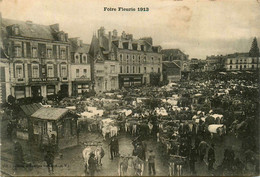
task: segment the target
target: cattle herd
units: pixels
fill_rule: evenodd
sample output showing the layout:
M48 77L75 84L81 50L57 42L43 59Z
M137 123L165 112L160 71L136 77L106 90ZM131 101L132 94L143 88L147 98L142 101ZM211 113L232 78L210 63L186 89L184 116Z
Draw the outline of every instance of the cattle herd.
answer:
M55 106L66 107L77 113L80 117L78 120L78 126L80 131L88 131L100 133L103 136L104 140L125 133L137 138L140 142L153 138L159 144L164 155L170 160L175 163L173 175L181 172L182 166L175 166L185 164L185 159L189 158L189 154L192 147L194 147L199 157L204 156L211 143L217 143L222 141L225 136L230 136L237 139L242 142L240 149L251 152L252 156L257 157L258 143L258 126L259 86L256 76L252 73L241 73L226 73L210 76L204 76L186 81L171 83L162 87L155 87L147 86L140 88L124 88L119 91L113 91L98 94L94 97L88 98L66 98ZM254 167L257 160L248 162L242 154L239 158L244 164L251 163ZM141 150L141 155L137 154L140 159L145 160ZM220 165L223 170L226 166ZM202 146L204 141L207 146ZM230 148L233 145L225 145Z

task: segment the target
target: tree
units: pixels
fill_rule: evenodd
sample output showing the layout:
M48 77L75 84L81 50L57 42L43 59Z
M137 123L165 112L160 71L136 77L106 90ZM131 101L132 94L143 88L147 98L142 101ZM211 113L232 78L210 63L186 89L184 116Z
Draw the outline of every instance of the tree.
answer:
M256 36L253 40L250 51L249 52L249 56L252 57L256 57L257 59L257 68L258 70L259 60L259 47L258 46Z

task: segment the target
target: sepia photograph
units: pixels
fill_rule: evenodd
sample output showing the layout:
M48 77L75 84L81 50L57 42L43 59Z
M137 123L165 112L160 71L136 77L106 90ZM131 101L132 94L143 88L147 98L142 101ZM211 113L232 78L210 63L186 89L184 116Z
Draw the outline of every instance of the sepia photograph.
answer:
M260 0L254 0L33 0L0 0L0 171L0 176L259 176L260 158L259 119L260 53Z

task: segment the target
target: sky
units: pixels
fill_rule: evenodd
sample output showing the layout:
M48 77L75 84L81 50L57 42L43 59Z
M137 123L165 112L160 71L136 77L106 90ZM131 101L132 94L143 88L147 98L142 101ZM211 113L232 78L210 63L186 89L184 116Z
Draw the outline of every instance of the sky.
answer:
M249 52L253 38L257 37L259 46L260 40L260 0L0 0L0 10L3 18L15 19L24 21L31 20L33 23L47 25L59 23L60 29L69 34L69 37L80 37L84 43L90 43L93 34L103 25L107 32L117 29L119 35L124 31L127 33L133 34L134 38L138 39L142 37L153 37L153 45L161 45L163 49L174 48L178 48L185 52L191 58L205 59L207 56L233 53L238 52ZM125 12L119 11L104 11L104 7L119 8L117 7L131 8L135 8L136 11ZM141 12L137 11L137 7L149 7L149 12Z

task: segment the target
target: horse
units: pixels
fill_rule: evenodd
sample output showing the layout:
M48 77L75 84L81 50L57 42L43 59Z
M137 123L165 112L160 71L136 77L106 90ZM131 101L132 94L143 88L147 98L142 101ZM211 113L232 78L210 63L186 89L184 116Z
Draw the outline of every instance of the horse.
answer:
M97 162L98 167L102 166L102 162L101 161L104 156L105 155L104 150L101 145L96 145L98 146L92 145L88 146L87 146L83 149L82 154L82 156L84 160L85 168L85 172L86 174L89 170L88 168L89 166L88 161L90 157L90 155L92 152L95 156L95 158Z

